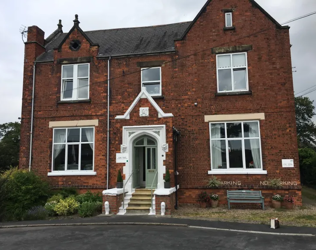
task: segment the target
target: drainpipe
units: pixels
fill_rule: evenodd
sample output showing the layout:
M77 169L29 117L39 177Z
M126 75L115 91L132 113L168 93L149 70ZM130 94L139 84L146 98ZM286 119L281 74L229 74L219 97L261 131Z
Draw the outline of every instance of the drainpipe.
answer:
M107 94L108 92L107 101L107 189L109 189L109 162L110 156L109 158L110 149L109 151L110 139L110 67L111 57L109 57L108 60L108 87Z
M32 95L32 102L31 115L31 119L30 136L30 143L29 160L29 172L31 171L32 163L32 151L33 133L33 128L34 110L34 105L35 87L35 78L36 66L36 62L34 62L33 69L33 78Z
M180 134L180 133L174 126L173 128L173 132L174 150L174 168L175 186L176 190L175 195L175 205L174 207L177 211L178 207L178 193L177 195L178 189L177 185L178 187L177 174L178 176L177 167L177 147L178 137Z

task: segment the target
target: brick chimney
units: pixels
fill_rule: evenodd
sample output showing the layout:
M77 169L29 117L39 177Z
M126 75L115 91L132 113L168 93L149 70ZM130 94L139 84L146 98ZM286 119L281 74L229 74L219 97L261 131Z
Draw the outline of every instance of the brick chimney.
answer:
M44 33L41 29L36 26L29 26L28 29L27 41L25 44L25 58L26 62L30 63L31 61L33 63L37 57L45 51L44 45L45 45Z

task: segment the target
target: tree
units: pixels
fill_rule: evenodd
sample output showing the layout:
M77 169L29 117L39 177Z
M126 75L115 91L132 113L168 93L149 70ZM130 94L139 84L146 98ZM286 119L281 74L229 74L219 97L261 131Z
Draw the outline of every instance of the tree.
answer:
M310 147L311 148L316 149L316 126L312 120L312 119L315 114L314 110L315 108L312 101L307 97L296 97L295 100L296 121L297 129L298 143L300 148L306 147Z
M18 166L19 162L19 158L20 136L20 128L21 124L18 122L10 122L12 123L8 123L2 124L0 126L0 172L2 172L10 168L10 166Z

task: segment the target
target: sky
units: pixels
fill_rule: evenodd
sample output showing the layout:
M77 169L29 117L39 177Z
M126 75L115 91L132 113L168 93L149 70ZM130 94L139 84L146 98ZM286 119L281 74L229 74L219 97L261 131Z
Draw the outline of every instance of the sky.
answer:
M88 0L56 0L52 1L34 0L12 0L8 1L0 0L0 106L0 124L17 121L21 115L23 74L24 45L20 31L25 27L36 25L45 31L45 37L49 36L57 27L58 20L62 19L64 32L68 32L72 27L75 14L79 14L80 26L84 31L91 30L146 26L173 23L193 20L207 0ZM298 21L289 24L292 48L292 58L293 72L295 93L299 93L304 90L316 85L316 14ZM281 24L300 16L316 11L316 0L256 0L260 5ZM311 100L316 100L316 91L307 95Z

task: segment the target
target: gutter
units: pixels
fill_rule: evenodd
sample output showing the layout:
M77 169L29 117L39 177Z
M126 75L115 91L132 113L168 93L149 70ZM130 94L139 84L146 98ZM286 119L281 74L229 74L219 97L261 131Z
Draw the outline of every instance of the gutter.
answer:
M107 94L108 92L107 99L107 189L109 189L109 155L110 149L109 151L110 137L109 133L110 131L110 69L111 57L109 57L108 60L108 87Z
M35 78L36 66L36 62L34 62L33 69L33 75L32 98L31 118L30 136L30 143L29 160L29 172L31 171L32 163L32 153L33 135L33 129L34 111L34 105L35 87Z
M178 207L178 182L177 178L178 174L177 169L177 147L178 137L180 134L180 133L174 126L173 128L173 133L174 151L174 169L175 187L176 190L175 195L175 205L174 207L177 211Z

